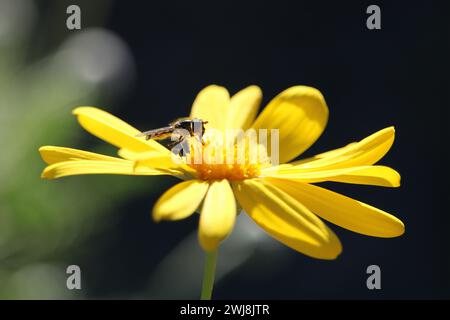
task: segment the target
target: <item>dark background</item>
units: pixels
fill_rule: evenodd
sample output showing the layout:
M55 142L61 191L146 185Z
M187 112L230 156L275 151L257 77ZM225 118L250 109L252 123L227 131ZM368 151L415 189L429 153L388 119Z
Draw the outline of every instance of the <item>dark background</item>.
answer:
M391 125L396 126L396 140L392 149L381 162L398 170L402 176L402 187L395 189L328 183L330 188L374 205L399 217L406 225L406 235L393 239L380 239L360 235L332 226L343 242L344 253L335 261L313 260L285 247L287 258L281 260L276 273L264 274L265 259L278 259L267 255L253 256L251 264L231 273L216 287L215 298L331 299L336 298L372 299L413 298L450 298L449 212L447 206L447 145L449 70L449 12L442 1L295 1L159 1L145 2L115 1L105 19L105 26L119 34L130 47L136 61L136 80L128 96L117 103L116 114L137 127L145 129L163 125L174 118L187 115L196 93L209 84L223 85L233 93L251 84L258 84L264 92L263 105L278 93L290 86L301 84L317 87L324 95L330 110L329 124L321 138L304 156L308 156L344 145ZM77 258L92 280L88 296L126 295L144 287L142 280L171 248L187 234L198 227L196 217L176 223L153 224L149 221L148 212L159 194L148 197L139 197L129 200L123 208L116 208L119 222L100 236L109 241L99 244L89 258L81 253ZM382 271L382 290L369 291L366 287L366 266L378 264ZM366 29L366 7L375 3L381 7L382 30ZM83 28L89 27L89 13L83 12ZM160 193L175 180L167 179Z

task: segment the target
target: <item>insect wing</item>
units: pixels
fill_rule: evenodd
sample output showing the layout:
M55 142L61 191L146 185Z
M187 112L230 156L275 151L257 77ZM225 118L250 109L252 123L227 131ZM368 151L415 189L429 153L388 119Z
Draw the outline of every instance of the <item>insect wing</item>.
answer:
M173 127L169 126L171 127L165 127L151 130L140 133L135 136L138 137L146 137L147 141L149 139L164 139L168 137L173 131Z
M192 118L190 117L180 117L169 123L170 126L173 126L187 120L192 120Z

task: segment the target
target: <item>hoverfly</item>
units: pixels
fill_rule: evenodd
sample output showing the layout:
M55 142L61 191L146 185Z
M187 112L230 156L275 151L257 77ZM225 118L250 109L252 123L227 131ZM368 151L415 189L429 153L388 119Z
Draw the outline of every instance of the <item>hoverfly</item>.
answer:
M135 136L138 137L145 137L146 140L154 139L155 140L161 140L169 138L173 133L177 133L176 130L186 130L189 134L189 136L197 138L203 145L204 143L202 137L205 131L205 126L203 126L209 122L198 118L192 118L187 117L183 118L180 118L172 122L167 126L143 132ZM186 135L180 134L177 140L173 141L167 146L170 148L177 144L182 143L186 137ZM180 150L180 156L181 154L183 150Z

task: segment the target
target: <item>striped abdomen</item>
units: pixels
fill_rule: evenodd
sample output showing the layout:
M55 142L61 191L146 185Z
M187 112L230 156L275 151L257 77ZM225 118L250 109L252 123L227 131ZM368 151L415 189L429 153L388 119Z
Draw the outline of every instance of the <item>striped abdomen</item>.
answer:
M146 136L146 140L153 139L157 140L169 138L172 133L174 130L174 128L170 126L166 127L147 131L141 134Z

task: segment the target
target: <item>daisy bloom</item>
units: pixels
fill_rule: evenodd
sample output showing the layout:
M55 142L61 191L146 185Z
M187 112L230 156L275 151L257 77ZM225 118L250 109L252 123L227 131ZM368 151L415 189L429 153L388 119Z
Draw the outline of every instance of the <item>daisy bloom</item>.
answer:
M200 212L198 232L199 242L207 253L206 268L202 298L209 298L211 294L217 248L233 229L238 211L242 208L253 220L271 236L291 248L311 257L321 259L334 259L343 251L339 239L323 220L364 235L387 238L401 236L404 232L404 224L391 214L359 201L320 187L316 183L327 181L389 187L399 187L400 175L389 167L375 164L387 153L393 144L395 133L394 127L385 128L359 141L306 159L289 162L301 154L317 140L324 130L328 119L328 108L322 95L317 89L305 86L294 86L280 93L256 116L262 97L261 89L256 86L247 87L231 97L225 88L211 84L196 96L189 116L209 122L205 126L204 143L196 143L190 139L191 153L174 162L174 153L155 140L147 140L138 136L140 131L110 114L94 107L78 107L73 112L82 127L92 134L119 148L118 158L70 148L46 146L39 149L42 158L48 165L42 173L42 178L53 179L71 175L92 174L161 175L172 175L184 180L165 192L155 204L152 215L155 221L184 219L196 212ZM257 154L266 154L255 161L250 161L249 144L243 149L243 161L228 163L209 161L211 157L223 156L238 145L235 138L224 143L219 137L228 129L266 129L269 134L267 147L257 142ZM267 155L275 152L280 164L275 164ZM198 154L201 161L192 161Z

